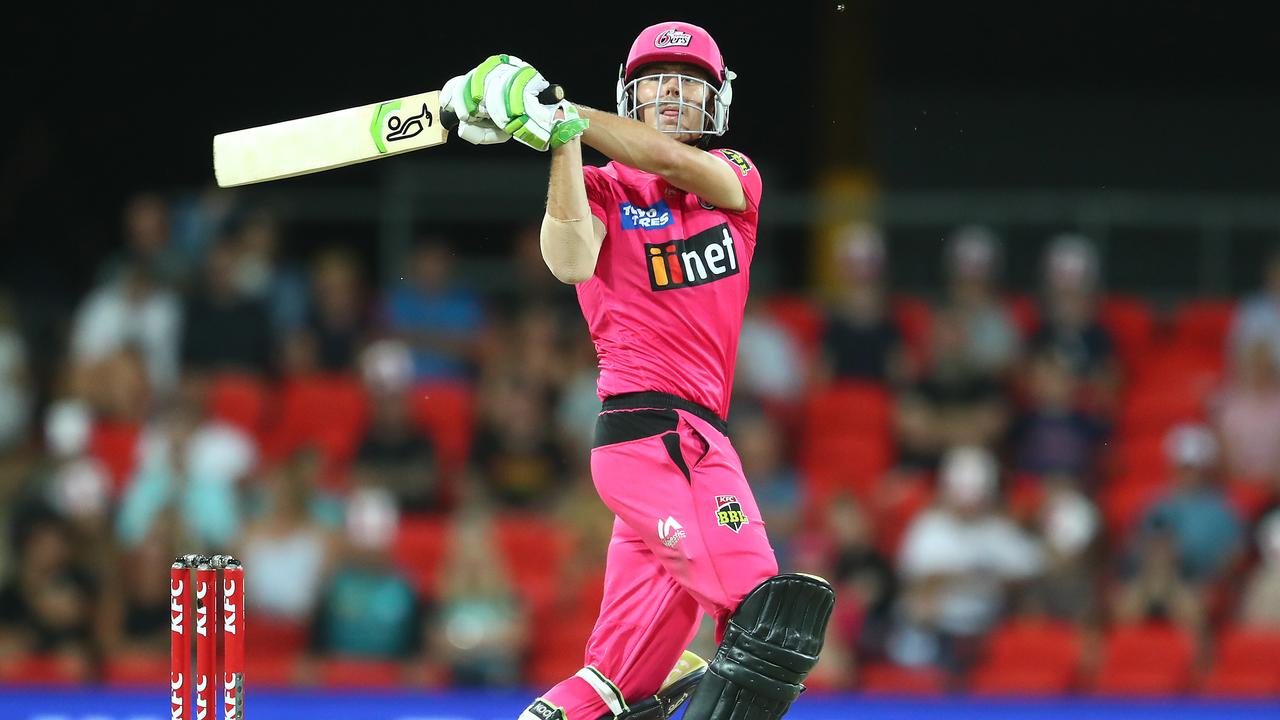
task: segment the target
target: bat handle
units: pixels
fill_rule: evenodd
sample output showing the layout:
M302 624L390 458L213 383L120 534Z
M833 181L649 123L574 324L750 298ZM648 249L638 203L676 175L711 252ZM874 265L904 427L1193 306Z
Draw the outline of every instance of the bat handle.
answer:
M539 102L545 105L549 105L557 103L564 99L565 95L562 86L551 84L538 94L537 98ZM455 130L459 123L459 121L455 113L446 108L442 107L440 110L440 122L445 129L451 132Z

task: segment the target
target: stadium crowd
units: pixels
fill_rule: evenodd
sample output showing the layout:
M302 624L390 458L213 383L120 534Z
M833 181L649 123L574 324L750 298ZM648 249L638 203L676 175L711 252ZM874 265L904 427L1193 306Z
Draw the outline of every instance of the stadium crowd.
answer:
M544 269L534 228L516 233L501 292L470 290L449 238L423 235L404 262L402 282L382 286L350 245L292 253L280 222L214 193L181 199L139 194L122 212L123 242L84 291L51 351L33 352L21 301L0 292L0 682L152 682L168 671L168 564L177 553L230 551L246 564L250 682L428 686L548 684L576 671L595 616L612 517L595 495L587 468L595 413L595 356L573 293ZM1159 302L1107 291L1095 246L1074 233L1047 239L1037 295L1003 290L1000 238L983 226L956 228L935 258L900 258L876 225L850 224L838 243L840 285L833 292L754 294L746 309L729 428L782 568L824 575L837 586L838 605L811 688L911 692L1280 692L1280 402L1280 253L1266 267L1256 296ZM943 262L949 282L933 297L904 296L889 283L889 262ZM34 368L31 358L53 355L53 368Z

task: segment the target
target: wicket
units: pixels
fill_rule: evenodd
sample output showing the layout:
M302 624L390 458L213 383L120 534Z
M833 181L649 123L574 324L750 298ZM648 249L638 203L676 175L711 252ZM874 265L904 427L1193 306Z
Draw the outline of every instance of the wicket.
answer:
M216 708L217 645L220 631L223 651L222 677L224 720L243 720L244 694L244 635L246 627L244 608L243 568L238 560L228 555L184 555L175 559L171 566L170 608L171 644L171 720L214 720L208 717L210 708ZM192 598L190 578L195 570L195 675L190 675ZM195 692L195 715L189 712L192 688ZM217 623L220 595L223 621ZM218 581L219 571L222 576L220 593Z

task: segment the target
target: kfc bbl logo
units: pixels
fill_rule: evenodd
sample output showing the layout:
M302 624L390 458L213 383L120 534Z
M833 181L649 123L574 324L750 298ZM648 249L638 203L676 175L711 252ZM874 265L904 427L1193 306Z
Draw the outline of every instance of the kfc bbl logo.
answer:
M736 496L730 495L716 495L715 499L717 507L716 515L718 525L728 527L737 534L742 526L750 523L745 514Z

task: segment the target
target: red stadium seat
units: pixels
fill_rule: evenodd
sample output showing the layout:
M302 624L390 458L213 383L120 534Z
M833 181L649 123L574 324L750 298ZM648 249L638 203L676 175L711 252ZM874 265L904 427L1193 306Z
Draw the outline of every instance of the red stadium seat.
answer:
M1024 338L1030 337L1035 331L1039 324L1039 309L1034 298L1024 295L1014 295L1006 298L1004 302L1005 309L1009 314L1015 326Z
M106 684L116 686L150 687L167 685L169 679L170 665L170 657L165 653L128 653L110 657L104 665L103 672L103 679Z
M861 675L861 691L867 694L890 695L938 695L944 691L946 684L944 674L935 668L910 668L889 664L871 664L864 668Z
M261 440L267 424L270 399L270 388L260 379L252 376L232 375L225 375L213 378L209 391L209 412L211 416L238 427L256 440Z
M1198 383L1190 378L1172 378L1155 386L1146 383L1137 387L1123 399L1120 415L1120 429L1124 435L1162 434L1177 423L1203 420L1205 412L1205 402L1210 386Z
M1222 354L1225 350L1225 345L1235 309L1235 302L1230 300L1198 300L1182 304L1175 312L1172 342L1176 347L1187 350L1197 350Z
M1118 445L1113 457L1115 466L1112 470L1120 479L1132 482L1139 482L1148 486L1162 484L1168 476L1170 470L1165 447L1165 432L1160 430L1125 436Z
M325 688L359 689L388 689L402 687L405 683L405 674L403 669L398 663L386 661L342 658L330 658L320 661L318 668L319 682Z
M927 302L919 298L902 295L894 298L892 304L892 316L906 345L918 359L928 358L933 319L933 310Z
M356 376L330 375L326 376L293 378L285 381L280 390L280 420L275 428L268 446L270 457L280 458L309 444L317 444L331 464L344 465L353 457L362 438L369 414L368 399L364 388Z
M451 542L451 531L447 521L432 517L406 516L401 519L392 552L398 564L409 576L415 588L420 595L429 597L435 595L440 579L441 570Z
M255 616L245 636L246 656L258 658L297 657L303 653L309 642L308 629L305 624L288 622Z
M1206 677L1200 688L1201 695L1217 697L1261 698L1273 699L1280 694L1280 677L1273 671L1259 668L1230 670L1215 666Z
M468 460L473 430L474 397L471 388L465 384L441 382L418 385L413 389L412 410L415 421L430 437L435 447L441 471L451 475L459 471Z
M130 480L139 459L139 449L140 427L132 423L102 421L94 424L90 436L88 450L89 455L100 461L107 468L114 493L119 494Z
M990 638L986 650L986 658L970 682L972 691L984 694L1009 694L1038 695L1063 693L1073 688L1081 661L1082 645L1079 630L1068 624L1031 620L1010 622L997 629Z
M855 382L839 382L813 392L805 400L803 413L805 433L820 433L830 431L870 432L889 433L892 414L892 399L887 389L878 383Z
M814 301L800 295L776 295L766 300L765 309L766 314L784 328L791 336L806 359L814 357L819 348L825 326L825 319L821 307Z
M851 492L865 500L871 496L876 485L893 463L893 448L889 437L878 435L824 433L810 435L805 438L801 452L801 465L805 484L804 493L806 505L812 508L843 492Z
M1194 650L1193 640L1188 634L1171 626L1152 624L1112 629L1106 638L1101 665L1097 674L1094 688L1099 694L1144 696L1176 694L1185 691L1190 683Z
M1115 345L1117 354L1126 370L1132 373L1150 351L1155 338L1155 318L1149 303L1141 298L1121 296L1108 296L1103 301L1099 310L1100 324L1107 330Z
M82 683L86 676L86 669L83 663L70 658L41 655L30 655L0 661L0 683L11 685L72 685Z
M572 549L572 539L567 531L558 524L534 515L512 513L498 517L495 527L498 545L511 575L512 585L520 590L526 599L536 609L548 602L558 585L564 566Z
M253 687L282 688L292 686L298 682L298 672L301 653L270 655L246 653L245 662L246 683L251 683ZM250 638L257 628L249 628Z
M1229 627L1223 629L1218 636L1215 649L1215 667L1243 672L1252 669L1269 671L1276 680L1280 680L1280 630L1272 629L1257 629L1241 627Z

